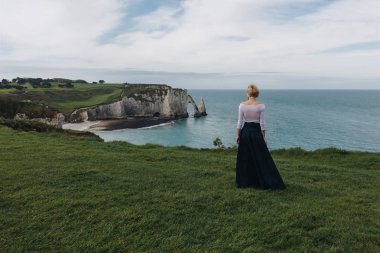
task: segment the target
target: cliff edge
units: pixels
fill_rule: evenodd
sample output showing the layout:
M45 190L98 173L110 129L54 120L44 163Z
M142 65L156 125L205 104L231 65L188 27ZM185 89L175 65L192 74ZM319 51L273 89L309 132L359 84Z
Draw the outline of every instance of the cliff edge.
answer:
M155 117L165 119L174 119L187 118L188 114L187 110L188 98L187 90L185 89L173 88L167 85L153 84L126 84L123 90L120 100L109 104L99 105L91 107L76 109L70 116L69 121L74 123L77 122L113 119L125 119L129 117Z

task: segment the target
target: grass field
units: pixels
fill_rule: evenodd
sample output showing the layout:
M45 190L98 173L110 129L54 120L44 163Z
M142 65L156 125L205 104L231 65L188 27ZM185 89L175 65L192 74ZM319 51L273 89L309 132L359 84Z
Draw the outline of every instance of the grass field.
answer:
M24 85L27 88L25 93L21 93L14 89L0 89L0 99L11 99L21 101L29 100L36 103L41 103L61 112L68 116L76 109L84 107L110 103L119 99L123 92L124 84L90 84L74 83L74 88L62 88L58 87L58 83L53 82L51 88L34 88L29 84Z
M234 183L236 150L199 150L182 147L172 148L153 145L138 146L121 142L105 143L94 137L81 137L58 133L21 132L0 126L0 252L261 252L380 252L380 153L350 152L334 149L327 149L311 152L295 149L273 151L273 156L288 188L282 191L268 191L249 189L236 189Z

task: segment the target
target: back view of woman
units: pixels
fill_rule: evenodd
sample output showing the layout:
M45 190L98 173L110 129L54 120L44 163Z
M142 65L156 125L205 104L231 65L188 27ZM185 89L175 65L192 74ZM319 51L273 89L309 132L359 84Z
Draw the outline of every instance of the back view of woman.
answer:
M285 185L280 175L268 149L266 144L265 127L265 120L264 115L265 109L265 105L256 101L256 99L259 95L259 90L256 85L249 85L247 91L248 100L240 104L239 109L239 116L237 126L237 134L238 152L236 166L236 184L238 188L252 187L262 189L284 189Z

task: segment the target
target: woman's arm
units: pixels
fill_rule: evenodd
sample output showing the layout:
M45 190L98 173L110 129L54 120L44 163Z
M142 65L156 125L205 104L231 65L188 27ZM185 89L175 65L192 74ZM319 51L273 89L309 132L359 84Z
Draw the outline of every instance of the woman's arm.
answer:
M243 125L244 121L243 120L243 112L242 107L243 106L239 105L239 108L238 119L236 133L237 137L236 135L236 143L239 144L240 139L240 135L241 129Z
M265 104L260 114L260 124L261 130L265 143L267 143L265 129Z

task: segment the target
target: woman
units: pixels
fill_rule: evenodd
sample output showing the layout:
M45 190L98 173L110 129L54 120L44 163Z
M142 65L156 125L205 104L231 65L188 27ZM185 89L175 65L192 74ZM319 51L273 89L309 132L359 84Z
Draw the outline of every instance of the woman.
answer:
M248 86L247 93L248 100L240 104L239 109L239 116L237 126L237 134L238 152L236 166L236 184L238 188L253 187L263 189L284 189L285 186L268 149L266 144L264 112L265 110L265 105L256 101L256 99L259 95L259 90L257 86L252 84Z

